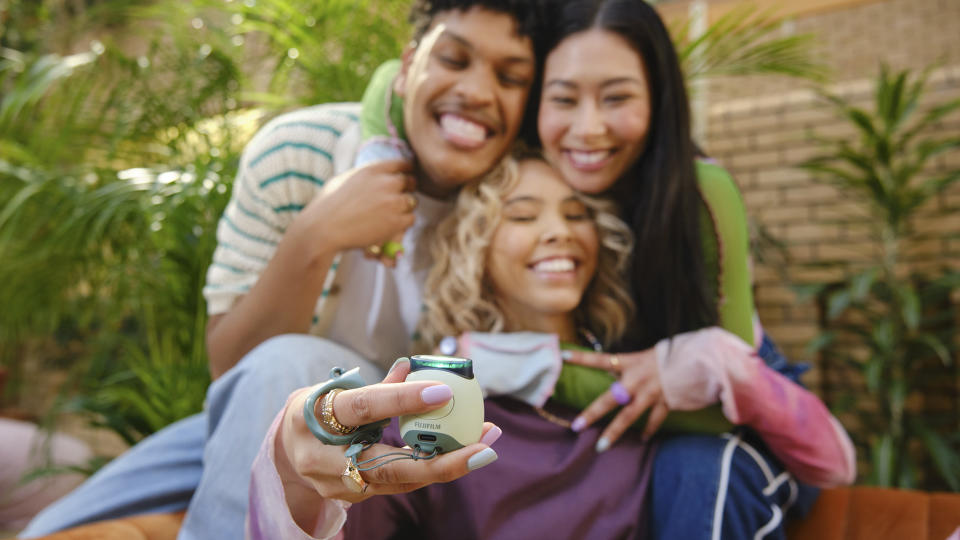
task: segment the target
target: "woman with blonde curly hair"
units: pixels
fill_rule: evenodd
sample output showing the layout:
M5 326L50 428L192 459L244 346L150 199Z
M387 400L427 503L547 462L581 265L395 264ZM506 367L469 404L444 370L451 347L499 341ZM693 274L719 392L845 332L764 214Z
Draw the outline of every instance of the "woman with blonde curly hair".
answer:
M350 447L319 443L308 427L304 409L308 396L323 391L320 385L296 391L275 420L254 465L248 525L252 538L409 538L646 538L651 518L649 485L658 448L645 430L626 430L616 444L596 451L606 427L602 422L576 426L579 409L556 399L587 378L606 386L618 401L626 390L606 372L560 362L561 350L591 346L597 350L622 338L633 308L621 276L632 238L610 203L578 193L542 158L522 155L507 159L483 181L463 187L451 215L419 240L435 262L427 273L419 331L421 347L473 359L473 373L484 393L484 424L479 442L416 462L401 437L396 421L385 428L379 443ZM401 357L381 383L335 393L321 410L334 430L349 430L399 415L424 413L447 405L453 397L451 388L437 381L405 381L411 362ZM696 361L680 362L663 373L665 384L682 386L685 393L700 391L703 363L726 362L749 351L749 345L733 343L709 350L682 336L673 342L670 355ZM751 397L727 391L739 381L719 381L717 391L725 394L724 410L751 410ZM799 451L812 466L833 470L816 448ZM835 421L825 409L807 420L829 430ZM757 429L774 435L772 443L794 444L760 421ZM795 392L783 397L807 402L816 398ZM355 463L371 463L391 456L391 460L361 469ZM455 351L445 350L451 336Z
M344 467L344 447L321 445L305 427L303 403L315 387L295 392L275 422L254 465L249 526L254 538L328 537L340 533L346 538L420 537L425 538L476 538L555 537L624 538L643 537L645 519L644 500L652 449L639 431L629 433L600 460L593 449L601 427L589 427L582 437L570 431L570 421L578 411L549 399L560 371L557 349L619 340L634 307L619 275L632 245L630 234L610 202L578 194L540 157L525 154L507 159L485 179L462 188L451 215L419 240L436 262L426 277L420 343L430 349L445 336L461 336L461 347L473 357L473 372L484 391L485 424L481 441L425 461L402 460L364 471L351 491L339 478ZM331 401L331 414L342 425L358 425L362 411L371 419L395 404L426 401L440 407L450 399L449 387L431 381L403 382L410 368L401 358L381 383L339 393ZM405 450L396 422L385 429L380 443L364 447L358 457L364 461Z
M518 188L523 170L536 176L550 176L550 168L539 154L525 150L518 150L515 157L506 159L486 177L463 187L457 198L453 211L433 229L426 233L423 244L434 262L425 280L424 311L418 329L421 345L431 350L446 336L458 336L466 332L551 331L536 327L539 321L510 310L512 299L503 282L498 284L490 269L497 269L495 253L503 247L495 243L498 231L532 221L531 193L519 198L504 198ZM621 337L634 308L622 276L632 245L630 230L617 216L617 209L611 201L578 193L570 189L564 216L574 221L593 222L599 242L594 275L582 296L583 301L575 305L561 341L576 343L588 336L598 335L600 344L607 345ZM502 232L504 242L510 243L510 232ZM558 262L555 274L563 270L559 266L570 263Z

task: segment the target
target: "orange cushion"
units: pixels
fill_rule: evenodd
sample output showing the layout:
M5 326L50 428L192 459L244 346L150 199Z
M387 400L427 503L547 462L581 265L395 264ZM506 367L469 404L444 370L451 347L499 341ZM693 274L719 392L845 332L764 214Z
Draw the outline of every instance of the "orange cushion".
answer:
M104 521L81 526L43 537L42 540L175 540L184 516L184 511L175 513L167 513L147 514L118 519Z
M854 487L822 490L819 498L805 519L792 522L786 527L790 540L880 540L885 539L944 540L960 526L960 493L930 493L917 491L858 486ZM47 536L42 540L175 540L183 518L184 512L165 514L148 514L90 524Z
M805 519L791 523L788 527L788 538L795 540L867 540L886 539L945 540L960 524L960 493L931 493L919 491L858 486L854 487L823 490L811 511Z

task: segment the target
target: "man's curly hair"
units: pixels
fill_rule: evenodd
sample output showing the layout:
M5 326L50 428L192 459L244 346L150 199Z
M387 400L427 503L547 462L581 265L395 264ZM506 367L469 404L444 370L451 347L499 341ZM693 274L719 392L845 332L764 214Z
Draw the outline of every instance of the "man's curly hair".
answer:
M512 16L516 22L516 33L520 36L534 39L538 37L539 23L544 19L541 15L541 0L415 0L411 8L409 20L414 29L414 38L417 42L424 34L437 14L453 10L466 11L474 7L478 7Z

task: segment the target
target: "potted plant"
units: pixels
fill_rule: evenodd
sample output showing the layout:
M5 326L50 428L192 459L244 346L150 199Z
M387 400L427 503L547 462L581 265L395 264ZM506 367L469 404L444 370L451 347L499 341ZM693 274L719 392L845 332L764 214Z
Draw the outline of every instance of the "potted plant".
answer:
M903 254L905 245L917 236L911 224L920 211L928 212L926 204L960 180L960 169L954 168L931 175L925 172L934 156L960 148L960 137L934 136L931 127L960 108L960 99L955 99L920 113L919 109L930 69L915 77L908 71L892 72L883 66L875 83L875 109L869 112L836 95L824 94L836 111L856 129L857 137L817 138L824 153L802 164L817 180L834 185L840 193L861 204L869 213L876 258L838 283L809 284L801 289L806 297L818 295L824 300L826 328L811 344L810 350L821 352L826 363L843 362L856 367L862 373L870 399L875 400L878 410L859 414L871 432L869 483L882 486L915 487L918 479L918 451L933 459L934 469L952 490L960 491L960 455L956 427L938 430L937 419L924 417L908 405L908 397L924 391L924 360L932 357L951 367L956 348L954 315L948 307L950 294L960 286L960 273L947 267L921 273L907 271ZM956 418L944 418L945 422L954 423Z

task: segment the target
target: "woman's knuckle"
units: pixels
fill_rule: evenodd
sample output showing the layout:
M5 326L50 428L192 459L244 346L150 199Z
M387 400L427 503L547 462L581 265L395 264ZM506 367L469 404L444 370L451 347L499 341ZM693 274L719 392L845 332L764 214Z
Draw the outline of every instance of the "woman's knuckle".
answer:
M371 480L377 483L386 484L396 484L401 483L399 480L399 472L393 467L384 466L374 470L375 474L374 473L375 478Z
M368 389L361 388L356 391L350 403L350 411L363 423L367 423L371 420L373 403L372 402L372 397Z

